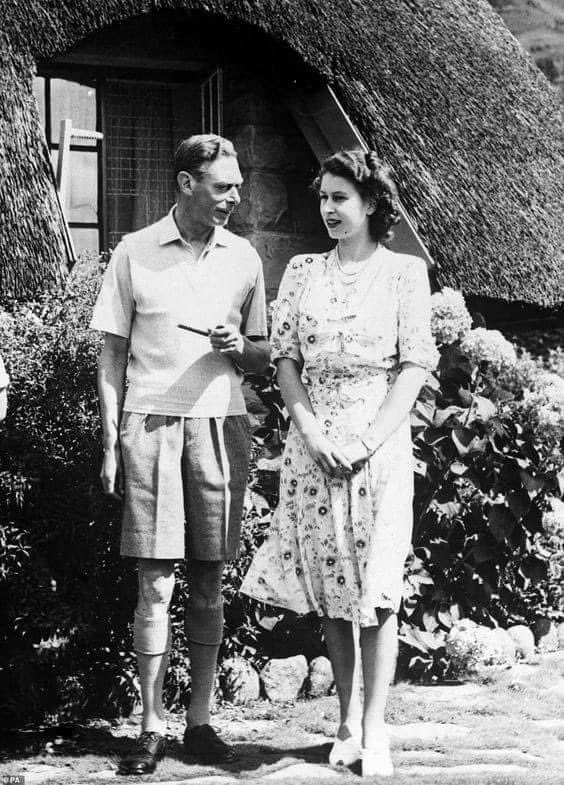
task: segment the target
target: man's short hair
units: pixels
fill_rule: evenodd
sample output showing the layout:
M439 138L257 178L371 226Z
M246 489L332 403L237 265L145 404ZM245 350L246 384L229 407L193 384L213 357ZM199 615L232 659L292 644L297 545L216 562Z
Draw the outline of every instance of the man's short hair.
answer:
M218 135L212 134L198 134L181 141L175 152L173 161L175 181L180 171L188 172L198 179L202 176L202 167L206 164L214 161L220 156L227 156L238 157L233 145L229 140Z

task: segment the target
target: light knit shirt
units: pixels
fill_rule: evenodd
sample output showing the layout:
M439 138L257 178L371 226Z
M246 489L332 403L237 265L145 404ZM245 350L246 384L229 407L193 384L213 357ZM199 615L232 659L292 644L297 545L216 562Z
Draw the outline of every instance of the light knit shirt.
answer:
M246 413L246 408L241 389L242 374L230 358L213 352L209 338L180 329L177 324L184 324L203 330L233 323L245 336L266 337L265 293L261 260L249 242L220 227L215 228L203 253L196 260L192 247L183 240L173 217L174 207L167 216L149 227L125 236L115 250L107 268L91 321L91 328L127 338L130 342L127 372L127 390L123 408L127 411L189 417L218 417Z

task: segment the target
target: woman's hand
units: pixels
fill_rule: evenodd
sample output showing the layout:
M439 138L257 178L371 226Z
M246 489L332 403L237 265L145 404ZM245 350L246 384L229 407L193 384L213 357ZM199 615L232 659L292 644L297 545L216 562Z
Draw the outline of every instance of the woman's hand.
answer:
M335 477L342 476L351 472L353 467L346 454L336 445L329 439L321 433L303 433L302 437L307 448L312 458L319 467L328 474Z
M342 451L349 461L353 466L353 471L359 468L371 457L366 447L361 440L356 440L353 442L347 443L342 449Z

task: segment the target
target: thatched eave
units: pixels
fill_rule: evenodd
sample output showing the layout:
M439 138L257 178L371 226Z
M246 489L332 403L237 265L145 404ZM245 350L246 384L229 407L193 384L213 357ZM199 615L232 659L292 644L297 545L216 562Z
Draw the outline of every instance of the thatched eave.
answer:
M31 85L34 63L28 53L14 52L5 35L0 35L0 149L0 169L2 176L0 191L0 293L3 300L20 297L45 290L61 281L66 259L57 204L46 147Z
M251 30L272 42L272 59L288 51L332 87L361 133L394 167L406 206L437 265L438 282L461 288L469 294L549 306L564 300L561 258L562 171L559 148L560 122L557 94L485 0L335 0L330 4L309 0L104 0L94 4L86 0L30 0L25 4L10 0L4 6L4 26L15 50L28 50L36 58L50 58L67 51L85 37L106 26L131 17L167 9L190 15L213 15L218 21Z

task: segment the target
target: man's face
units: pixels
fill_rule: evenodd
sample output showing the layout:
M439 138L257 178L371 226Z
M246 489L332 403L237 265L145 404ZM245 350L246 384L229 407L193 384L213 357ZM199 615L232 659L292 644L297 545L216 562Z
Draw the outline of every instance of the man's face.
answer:
M201 170L201 176L199 180L192 179L192 191L190 207L194 219L202 225L213 227L226 225L232 213L241 201L240 192L243 180L236 157L222 155L210 163L203 166Z

